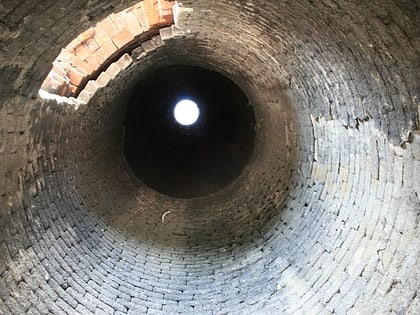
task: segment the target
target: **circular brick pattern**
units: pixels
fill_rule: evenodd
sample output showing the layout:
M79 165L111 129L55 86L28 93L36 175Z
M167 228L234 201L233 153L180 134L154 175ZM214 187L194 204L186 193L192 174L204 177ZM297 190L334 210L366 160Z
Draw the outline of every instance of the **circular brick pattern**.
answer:
M416 314L420 312L419 235L420 152L419 123L419 77L418 4L414 1L359 2L355 1L271 1L223 2L195 0L185 1L177 19L186 36L169 40L133 63L77 110L72 106L38 99L37 93L60 49L108 15L135 3L131 1L44 1L40 4L23 1L4 2L0 6L0 313L27 314L276 314L344 314L377 313ZM223 73L245 91L255 111L257 140L254 155L244 172L231 185L211 196L182 200L161 195L141 184L129 169L122 155L122 124L130 90L135 80L149 75L157 65L185 64L204 67Z

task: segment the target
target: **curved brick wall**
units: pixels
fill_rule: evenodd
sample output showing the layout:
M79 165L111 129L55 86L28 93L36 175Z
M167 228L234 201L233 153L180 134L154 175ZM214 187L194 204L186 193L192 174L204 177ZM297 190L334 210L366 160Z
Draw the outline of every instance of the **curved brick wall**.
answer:
M0 9L0 313L9 314L283 314L416 314L420 312L419 233L420 154L419 119L419 7L416 1L206 1L185 1L175 21L182 31L177 37L146 44L129 51L113 64L111 74L85 87L87 104L74 105L41 99L37 94L62 48L111 14L137 4L133 1L45 1L39 3L27 1L2 1ZM142 184L131 172L122 154L122 124L128 99L135 82L163 66L176 64L200 66L225 74L245 91L255 112L257 141L252 159L235 182L215 194L193 199L177 199L159 194ZM152 6L159 6L159 1L149 1Z
M139 46L149 38L156 36L159 30L170 26L174 21L173 16L172 3L167 1L146 0L137 3L121 11L111 14L100 21L95 26L84 31L62 50L53 63L53 67L41 86L41 90L54 94L67 97L72 96L77 96L84 87L89 79L94 79L98 77L100 72L105 70L114 59L118 59L128 47Z

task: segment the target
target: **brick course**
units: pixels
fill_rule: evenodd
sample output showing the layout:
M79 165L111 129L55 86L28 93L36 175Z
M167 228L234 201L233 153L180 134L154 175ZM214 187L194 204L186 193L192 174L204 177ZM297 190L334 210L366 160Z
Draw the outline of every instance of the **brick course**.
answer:
M71 43L64 48L53 64L53 68L48 75L40 88L50 93L66 97L75 97L80 93L87 81L95 78L109 63L115 56L123 54L129 46L134 44L140 38L151 37L158 33L160 28L167 26L173 23L173 3L161 0L144 0L124 10L117 13L113 13L99 22L95 27L90 28L76 37ZM81 99L85 99L82 94Z
M319 314L416 314L420 313L419 234L419 185L420 145L418 111L418 4L414 1L255 1L239 2L194 0L183 3L185 9L178 26L159 28L146 41L159 34L166 44L145 53L143 47L116 55L97 77L89 77L95 70L65 47L72 41L82 54L95 52L101 65L118 50L115 45L99 57L102 44L113 42L109 34L92 31L101 20L117 12L134 13L139 24L129 32L145 31L151 23L163 20L159 10L174 3L165 1L148 3L155 12L147 20L142 5L131 1L54 1L2 1L0 13L0 313L9 314ZM234 185L211 197L181 200L158 194L134 178L120 152L121 124L116 121L124 115L126 93L133 81L155 70L159 64L188 63L214 69L230 76L248 95L257 116L258 147L246 173ZM86 107L61 106L60 99L41 100L36 94L44 81L56 95L78 95L75 89L84 85ZM164 212L171 211L163 225L161 219ZM71 81L62 76L73 69ZM177 31L185 37L171 41Z

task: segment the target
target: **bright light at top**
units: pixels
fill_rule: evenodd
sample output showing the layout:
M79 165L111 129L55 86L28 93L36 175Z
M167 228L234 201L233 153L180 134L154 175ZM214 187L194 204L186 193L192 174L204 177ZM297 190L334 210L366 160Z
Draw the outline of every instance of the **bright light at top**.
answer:
M174 116L177 122L182 125L187 126L194 124L198 119L200 114L200 113L199 109L197 105L194 101L186 99L183 99L176 104L174 111Z

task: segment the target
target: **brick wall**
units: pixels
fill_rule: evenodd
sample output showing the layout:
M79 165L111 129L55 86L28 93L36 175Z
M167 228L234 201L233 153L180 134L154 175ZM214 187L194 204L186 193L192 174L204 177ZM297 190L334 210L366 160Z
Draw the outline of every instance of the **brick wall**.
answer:
M177 22L185 34L180 38L168 38L164 45L150 37L134 50L125 51L84 87L85 106L76 107L37 97L41 87L60 51L74 40L89 41L90 32L111 15L138 5L136 1L52 0L38 1L1 1L0 6L0 313L9 314L345 314L416 314L420 312L419 236L420 150L419 123L418 4L414 1L254 1L241 2L185 0ZM204 66L230 76L246 93L257 117L257 141L255 155L243 177L217 195L181 200L158 194L138 181L131 173L121 153L122 122L129 92L137 78L146 76L160 66L177 63ZM154 10L156 19L164 14L152 0L141 10Z
M162 0L144 0L122 11L110 14L92 27L82 32L63 49L53 63L51 70L41 86L41 90L55 95L67 97L76 97L85 87L88 81L96 79L111 63L135 46L139 46L148 40L159 35L159 30L171 25L174 21L172 8L175 3ZM79 100L85 103L89 100L85 97L92 94L92 90L88 88L85 94Z

